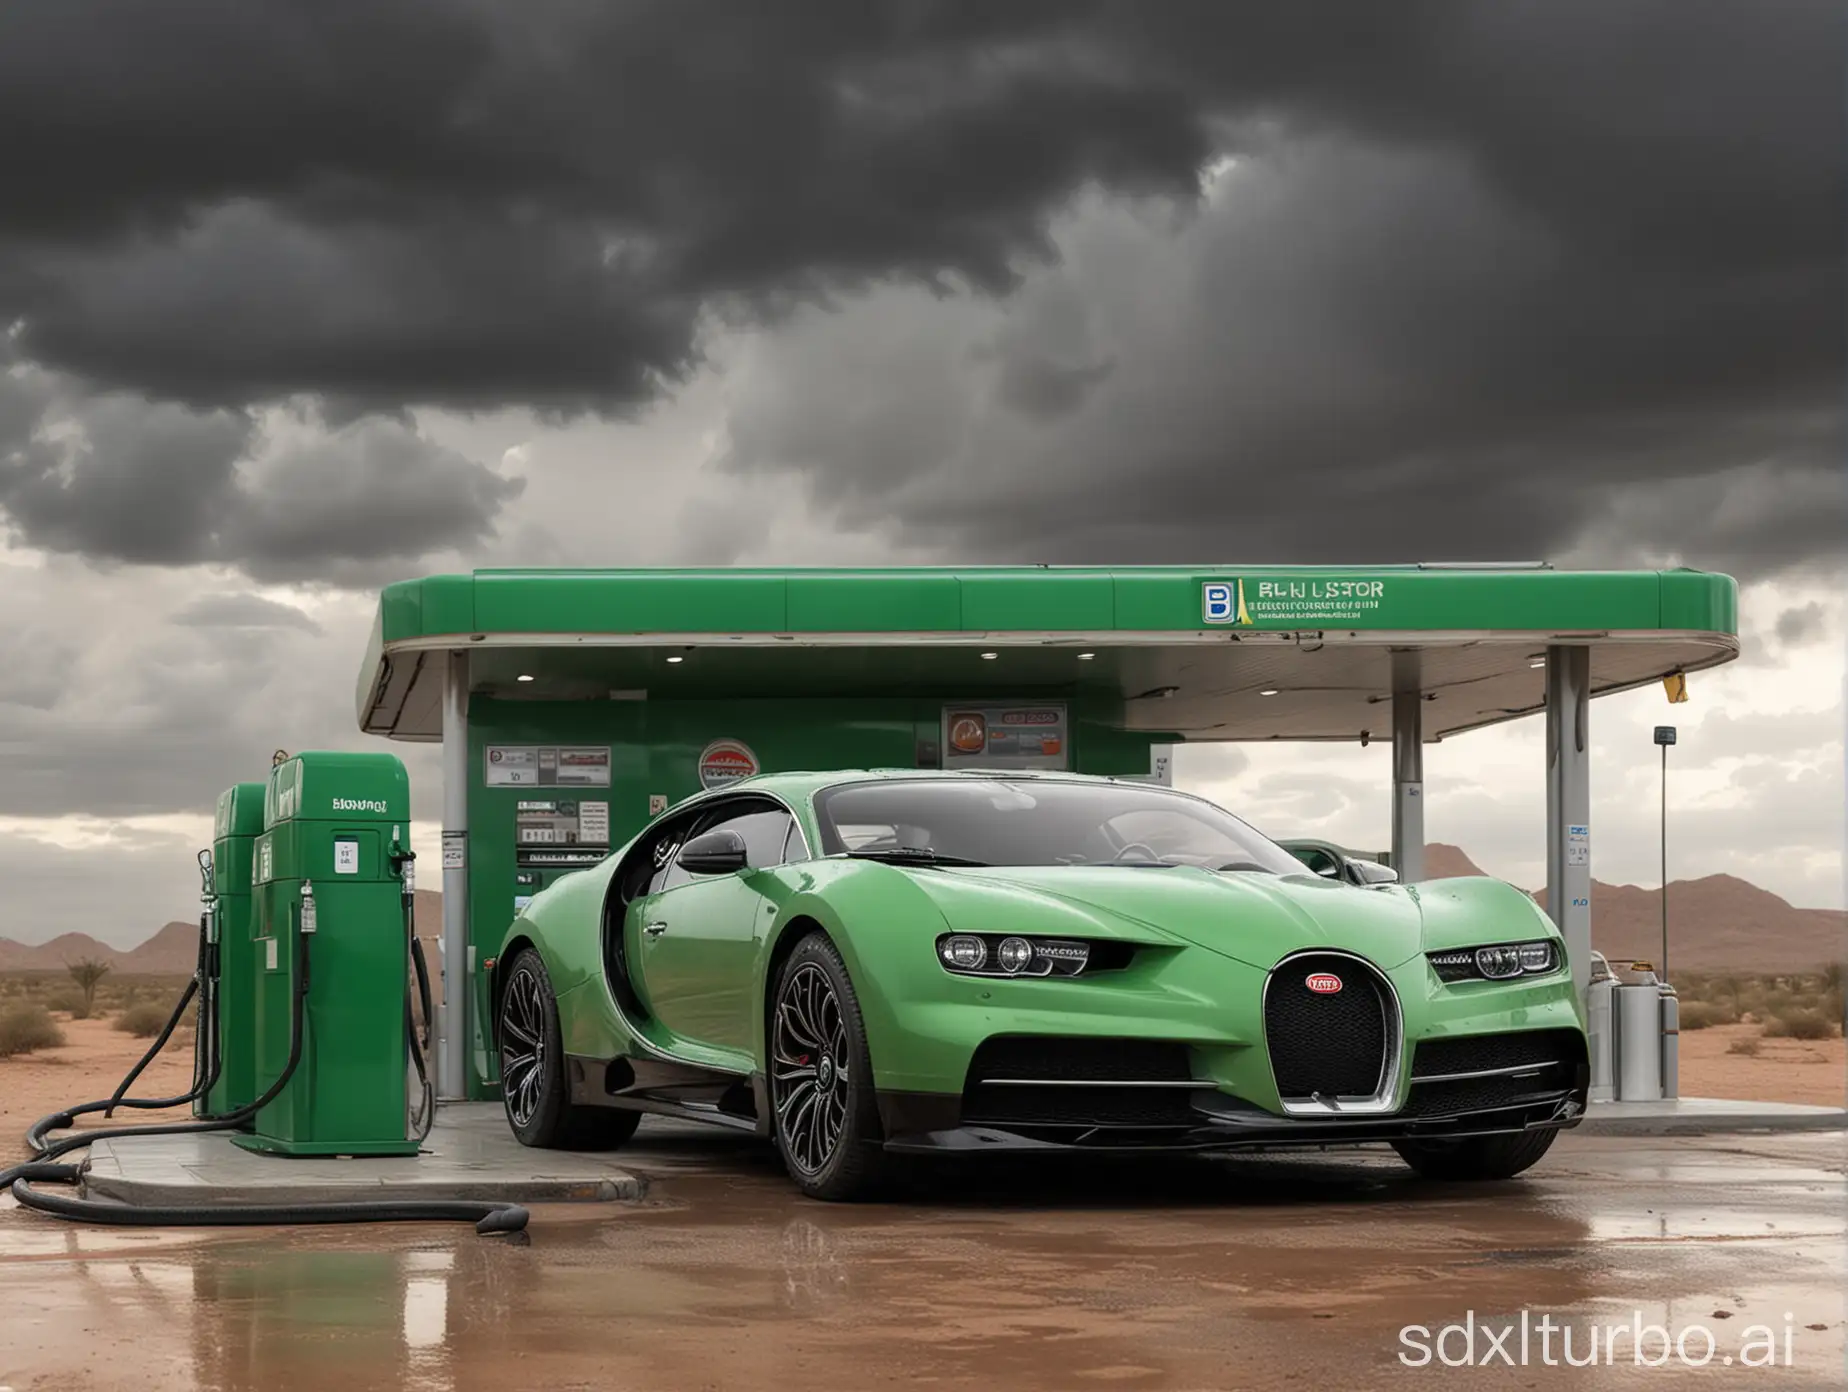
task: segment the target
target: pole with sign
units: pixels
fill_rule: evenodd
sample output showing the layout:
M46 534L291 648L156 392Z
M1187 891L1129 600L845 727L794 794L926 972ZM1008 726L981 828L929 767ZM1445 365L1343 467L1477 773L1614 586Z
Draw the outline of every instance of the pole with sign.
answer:
M1668 884L1666 846L1666 817L1667 813L1666 776L1668 747L1676 743L1677 732L1674 726L1659 726L1654 728L1654 741L1661 749L1661 827L1660 831L1661 857L1661 980L1668 981Z

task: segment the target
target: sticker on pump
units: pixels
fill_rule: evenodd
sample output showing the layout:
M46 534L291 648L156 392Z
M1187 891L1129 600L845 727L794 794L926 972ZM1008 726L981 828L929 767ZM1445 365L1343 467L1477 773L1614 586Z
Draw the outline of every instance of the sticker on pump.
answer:
M359 874L359 843L355 840L340 839L334 842L334 869L336 874L355 875Z

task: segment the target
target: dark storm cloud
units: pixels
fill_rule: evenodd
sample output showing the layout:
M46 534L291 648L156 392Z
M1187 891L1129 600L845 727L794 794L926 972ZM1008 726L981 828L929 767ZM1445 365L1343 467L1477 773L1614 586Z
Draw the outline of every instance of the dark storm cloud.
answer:
M497 514L524 484L426 439L402 419L369 415L331 430L307 429L301 442L269 443L250 411L193 408L123 392L89 394L70 378L16 364L10 369L0 340L0 505L18 543L112 562L172 565L212 562L235 565L264 580L309 577L343 562L414 558L490 537Z
M10 7L0 16L0 127L33 134L0 150L0 314L24 317L26 351L50 364L197 402L224 404L303 389L377 400L604 407L642 399L692 361L694 328L705 306L812 292L892 274L1008 285L1013 255L1039 243L1046 210L1087 179L1140 189L1183 190L1208 147L1193 100L1164 81L1112 71L1082 13L1043 3L1003 7L826 0L800 5L542 2L515 6L397 0L317 4L193 1L152 10L95 3Z
M1068 416L1051 422L1009 411L1006 362L1069 349L1070 334L1014 335L993 390L985 308L972 302L959 320L935 305L912 308L919 337L882 363L853 314L813 320L736 395L729 435L733 467L810 472L816 498L860 525L883 516L954 554L1036 561L1516 559L1560 553L1594 537L1601 558L1637 561L1641 550L1760 574L1840 551L1847 532L1834 267L1773 282L1755 273L1693 275L1568 244L1486 183L1456 153L1383 150L1313 135L1257 149L1225 175L1208 208L1182 235L1102 211L1073 220L1063 265L1031 274L1015 303L1077 294L1092 304L1090 351L1117 365ZM911 367L961 353L960 383L946 388ZM828 412L828 382L852 383L852 411ZM920 414L919 393L941 397L943 408Z
M0 8L0 187L0 322L18 321L21 350L46 367L193 408L168 433L236 423L259 402L322 394L337 426L412 404L618 410L650 399L699 363L704 326L759 319L891 281L1029 303L1036 276L1076 306L963 345L991 375L895 375L848 402L835 389L732 424L734 465L802 471L848 515L885 517L948 552L1135 560L1239 551L1257 558L1531 553L1563 546L1655 484L1758 467L1805 498L1840 448L1843 8L1830 0L1351 5L815 0L799 5L440 0L187 0L154 8L72 0ZM1091 192L1172 197L1183 218L1148 239L1178 244L1167 258L1098 250L1078 271L1047 271L1054 223ZM156 444L133 466L222 506L227 437L177 458ZM1822 545L1839 513L1768 508L1724 542L1751 563L1776 563L1767 528ZM78 507L26 464L24 506L53 544L87 546ZM1229 154L1236 207L1206 209L1210 235L1184 230L1201 171ZM286 568L327 550L260 509L249 531ZM460 486L458 536L495 504L491 480ZM1163 313L1136 313L1143 282L1166 282ZM332 552L345 564L384 539L354 534ZM98 553L125 551L112 525Z

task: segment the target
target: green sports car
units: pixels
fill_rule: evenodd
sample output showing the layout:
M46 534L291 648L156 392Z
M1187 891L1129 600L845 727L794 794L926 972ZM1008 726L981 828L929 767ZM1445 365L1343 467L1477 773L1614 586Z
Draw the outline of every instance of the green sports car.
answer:
M870 1192L894 1155L1026 1150L1238 1149L1388 1142L1419 1172L1442 1178L1507 1178L1532 1165L1585 1108L1589 1063L1582 1014L1557 928L1527 896L1496 879L1461 878L1404 886L1346 873L1338 852L1320 844L1318 871L1211 802L1154 785L1075 775L907 771L759 775L688 799L595 867L566 877L529 901L490 967L503 1104L513 1132L528 1146L587 1148L621 1144L647 1112L699 1119L772 1137L797 1185L814 1197L845 1200Z

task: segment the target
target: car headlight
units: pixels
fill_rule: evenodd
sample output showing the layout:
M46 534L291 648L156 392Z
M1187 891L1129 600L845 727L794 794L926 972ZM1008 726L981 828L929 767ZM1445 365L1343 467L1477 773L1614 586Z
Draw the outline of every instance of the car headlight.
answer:
M1428 960L1439 979L1447 983L1469 980L1503 981L1552 973L1562 964L1556 940L1545 939L1521 943L1489 945L1477 948L1449 950L1428 954Z
M956 933L944 935L937 940L938 962L952 974L988 977L1039 977L1080 975L1092 961L1091 945L1080 940L1035 938L1012 934L1006 935Z

